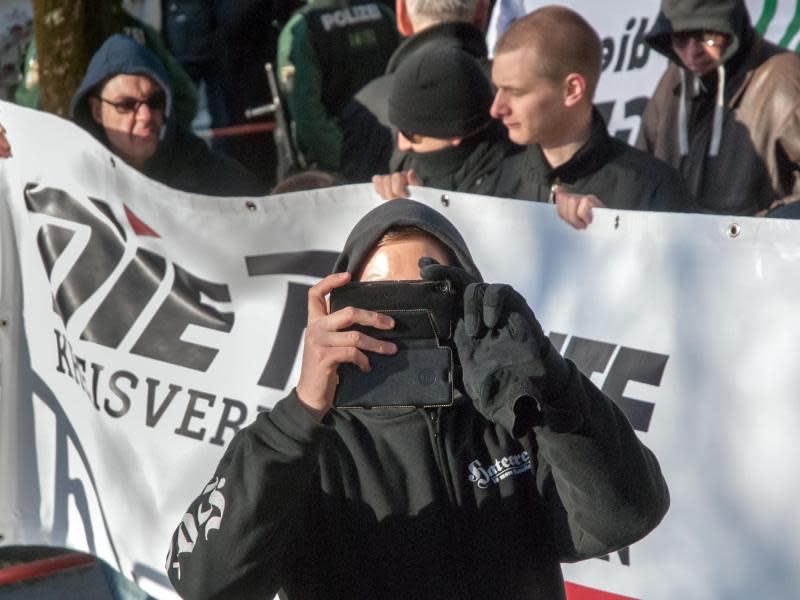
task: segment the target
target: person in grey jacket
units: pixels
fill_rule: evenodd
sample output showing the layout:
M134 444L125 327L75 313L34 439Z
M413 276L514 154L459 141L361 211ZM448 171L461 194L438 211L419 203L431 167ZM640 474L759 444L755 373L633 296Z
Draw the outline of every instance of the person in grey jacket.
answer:
M670 496L655 456L641 443L623 413L551 345L524 299L509 286L484 283L461 235L447 219L426 205L399 198L371 210L353 229L331 275L310 289L301 373L296 388L234 437L215 471L174 532L165 567L171 581L183 598L269 598L281 588L287 598L565 598L560 562L604 555L639 540L657 525L667 510ZM352 280L446 280L464 308L456 323L452 341L459 364L454 373L455 396L451 407L385 407L355 410L333 407L339 365L352 363L365 372L378 354L391 361L397 348L393 342L350 329L355 325L390 331L395 324L389 315L350 307L329 313L325 295Z

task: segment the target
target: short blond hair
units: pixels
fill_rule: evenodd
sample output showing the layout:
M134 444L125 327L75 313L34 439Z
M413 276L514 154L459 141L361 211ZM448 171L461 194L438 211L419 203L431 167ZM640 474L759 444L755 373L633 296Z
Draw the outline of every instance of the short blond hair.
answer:
M576 12L563 6L546 6L516 20L500 38L496 44L494 51L495 55L511 52L523 48L534 48L537 52L539 60L536 66L540 74L554 83L560 83L571 73L578 73L585 78L588 99L592 100L600 77L602 58L602 44L598 34L584 18Z

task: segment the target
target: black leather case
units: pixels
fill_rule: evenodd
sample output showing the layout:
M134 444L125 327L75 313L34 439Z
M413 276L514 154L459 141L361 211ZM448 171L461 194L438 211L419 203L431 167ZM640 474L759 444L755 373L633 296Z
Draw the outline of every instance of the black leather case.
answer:
M339 408L406 407L450 406L453 401L453 353L447 343L452 333L456 303L456 296L446 283L418 281L352 283L333 291L331 295L331 313L349 305L381 312L395 318L395 328L387 331L358 326L352 327L377 338L390 340L398 346L398 352L392 356L368 353L371 369L370 373L364 373L353 364L343 364L338 368L339 382L334 403Z

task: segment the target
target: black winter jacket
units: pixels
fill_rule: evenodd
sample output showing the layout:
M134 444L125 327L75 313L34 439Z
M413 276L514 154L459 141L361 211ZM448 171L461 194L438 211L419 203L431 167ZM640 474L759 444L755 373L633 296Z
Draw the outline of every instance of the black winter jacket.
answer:
M667 164L609 135L603 117L594 109L590 138L565 164L552 168L538 145L528 146L527 150L507 161L497 175L500 179L496 186L498 196L547 202L551 200L551 187L558 183L569 193L594 194L609 208L632 210L649 210L664 211L681 210L695 203L679 174Z
M478 412L469 398L459 393L449 408L375 408L367 410L331 409L320 424L304 410L294 391L234 437L210 482L189 508L173 536L166 567L173 585L184 598L270 598L281 587L289 598L318 599L345 598L443 598L564 599L564 588L559 562L603 555L633 543L652 529L665 514L670 498L655 457L639 440L623 413L568 361L564 361L551 347L538 404L514 402L516 437ZM396 224L413 225L433 234L452 251L459 265L480 280L480 276L459 233L445 218L423 204L395 199L371 211L354 229L334 270L356 271L385 230Z

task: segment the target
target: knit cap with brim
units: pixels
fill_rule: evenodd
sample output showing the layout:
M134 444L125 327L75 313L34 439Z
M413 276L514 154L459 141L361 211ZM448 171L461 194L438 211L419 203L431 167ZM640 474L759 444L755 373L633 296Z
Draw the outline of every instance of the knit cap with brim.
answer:
M443 139L466 136L478 130L491 120L490 112L493 96L490 84L480 67L473 57L458 48L448 47L433 47L415 52L400 64L394 75L389 102L389 120L398 130Z

